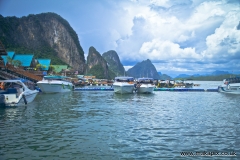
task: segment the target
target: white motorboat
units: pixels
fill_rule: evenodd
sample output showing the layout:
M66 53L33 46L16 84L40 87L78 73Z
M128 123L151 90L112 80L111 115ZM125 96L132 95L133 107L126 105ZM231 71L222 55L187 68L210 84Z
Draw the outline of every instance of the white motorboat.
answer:
M52 93L65 92L69 92L73 90L74 88L74 87L73 83L68 80L68 77L62 76L56 76L51 75L49 76L44 76L42 81L38 81L37 84L40 89L43 93Z
M140 93L152 93L155 87L155 84L153 82L153 78L138 78L136 88L137 88L137 92Z
M228 78L223 80L223 84L219 86L218 87L218 91L220 92L227 93L236 94L240 94L240 77L237 77L233 78Z
M134 78L132 77L115 77L115 80L113 84L113 88L115 93L125 94L126 93L133 93L134 87Z
M38 91L29 89L21 80L0 80L1 87L0 92L0 106L16 106L25 105L33 101L38 93Z

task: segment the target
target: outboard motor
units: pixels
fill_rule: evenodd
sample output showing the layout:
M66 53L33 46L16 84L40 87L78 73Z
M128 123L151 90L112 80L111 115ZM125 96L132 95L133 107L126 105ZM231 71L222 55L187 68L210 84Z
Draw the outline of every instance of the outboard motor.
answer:
M134 91L137 92L137 84L135 82L134 87Z
M2 94L0 94L0 106L5 106L5 96Z

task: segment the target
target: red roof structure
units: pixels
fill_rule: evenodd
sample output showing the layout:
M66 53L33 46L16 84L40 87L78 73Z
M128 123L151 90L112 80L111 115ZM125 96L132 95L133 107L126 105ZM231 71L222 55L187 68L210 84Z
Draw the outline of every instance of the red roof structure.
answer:
M0 60L2 60L2 57L1 56L6 55L7 55L7 53L1 41L0 40Z

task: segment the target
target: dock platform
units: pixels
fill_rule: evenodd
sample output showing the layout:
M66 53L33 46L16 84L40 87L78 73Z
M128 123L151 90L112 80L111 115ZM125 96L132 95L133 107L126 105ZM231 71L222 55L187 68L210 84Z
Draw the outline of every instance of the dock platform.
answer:
M191 92L218 92L218 89L207 89L191 88L155 88L154 91L168 91L183 92L188 92L186 91ZM76 88L73 90L78 91L114 91L114 89L110 87L105 88L101 87L92 87L90 88Z
M155 88L154 91L173 91L177 92L175 91L182 92L186 91L195 92L218 92L218 89L206 89L192 88Z
M102 87L103 88L99 87L94 87L88 88L82 87L84 88L76 88L73 90L78 91L114 91L114 89L109 87L108 88L104 88Z

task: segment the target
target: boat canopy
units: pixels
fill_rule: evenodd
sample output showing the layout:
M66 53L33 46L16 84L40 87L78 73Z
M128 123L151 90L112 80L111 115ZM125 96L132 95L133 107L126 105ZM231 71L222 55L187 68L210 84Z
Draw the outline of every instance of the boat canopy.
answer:
M234 78L230 78L224 79L224 82L233 83L240 83L240 77L236 77Z
M153 82L153 78L138 78L138 80L152 80Z
M138 78L138 82L141 83L153 83L153 78Z
M27 87L21 80L0 80L0 83L15 83L20 85L24 87L24 88L28 88Z
M120 82L133 82L134 80L134 78L132 77L115 77L115 81Z
M63 76L54 75L50 75L48 76L44 76L44 79L49 80L54 80L52 79L57 80L61 80L69 77Z

